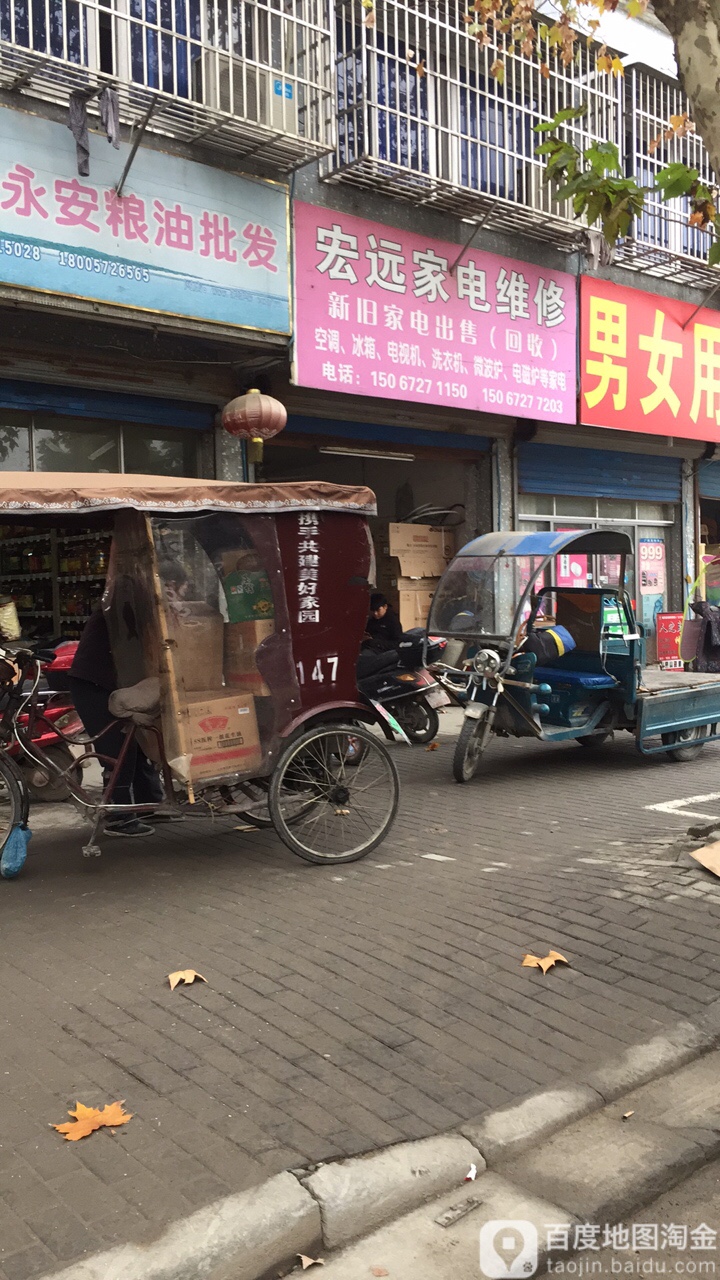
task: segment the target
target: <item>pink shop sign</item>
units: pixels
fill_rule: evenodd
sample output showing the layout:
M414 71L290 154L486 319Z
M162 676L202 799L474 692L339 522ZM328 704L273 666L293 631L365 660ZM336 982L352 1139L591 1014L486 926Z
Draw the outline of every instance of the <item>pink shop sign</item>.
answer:
M295 383L304 386L390 399L428 403L563 423L576 422L576 283L571 275L469 248L452 271L462 247L302 203L294 204L295 251Z

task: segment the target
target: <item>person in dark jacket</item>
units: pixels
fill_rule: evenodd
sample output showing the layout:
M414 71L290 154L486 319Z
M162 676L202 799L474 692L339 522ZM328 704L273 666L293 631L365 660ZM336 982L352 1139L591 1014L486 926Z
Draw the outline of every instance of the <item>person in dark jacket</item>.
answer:
M92 747L100 754L116 761L125 741L124 726L115 721L108 706L110 694L119 687L104 613L99 607L90 617L83 631L69 674L70 690L75 707L90 737L100 736ZM163 799L163 791L156 768L133 740L127 752L111 797L119 804L159 804ZM107 834L130 837L154 834L154 828L136 816L120 814L105 825ZM105 779L109 778L113 766L107 764L104 768Z
M363 649L378 653L386 652L397 649L398 644L402 637L403 630L397 614L383 594L379 592L373 592L370 599L370 610L363 642Z

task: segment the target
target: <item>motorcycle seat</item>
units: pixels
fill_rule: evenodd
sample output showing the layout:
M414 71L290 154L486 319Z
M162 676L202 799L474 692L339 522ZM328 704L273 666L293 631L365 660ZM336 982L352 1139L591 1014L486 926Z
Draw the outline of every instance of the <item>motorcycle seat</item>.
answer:
M580 688L585 689L614 688L618 683L612 676L606 673L582 672L559 668L536 667L534 673L535 681L549 684L555 689L561 689Z
M398 666L398 653L393 650L383 653L375 653L371 651L362 651L357 659L356 674L358 679L363 679L394 667Z

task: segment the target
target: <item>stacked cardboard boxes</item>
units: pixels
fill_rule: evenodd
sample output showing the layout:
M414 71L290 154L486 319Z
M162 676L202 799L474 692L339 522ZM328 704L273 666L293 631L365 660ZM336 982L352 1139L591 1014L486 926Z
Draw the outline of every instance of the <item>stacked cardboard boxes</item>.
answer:
M455 552L455 531L420 524L377 521L373 530L377 565L377 589L385 594L398 613L403 630L426 626L431 602L440 577Z

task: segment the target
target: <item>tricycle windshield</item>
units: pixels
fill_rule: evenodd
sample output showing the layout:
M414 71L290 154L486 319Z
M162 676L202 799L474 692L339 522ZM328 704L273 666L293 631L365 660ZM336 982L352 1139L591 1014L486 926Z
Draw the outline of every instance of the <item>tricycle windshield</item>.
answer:
M428 626L430 634L471 638L494 637L510 637L517 604L531 583L541 585L543 568L547 558L540 556L461 556L446 569L433 601Z

